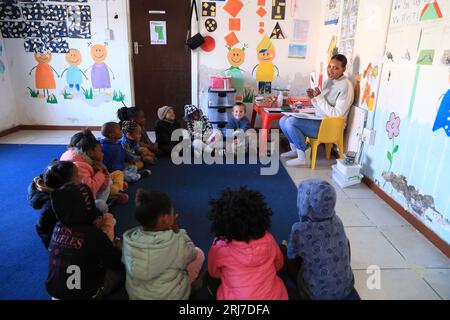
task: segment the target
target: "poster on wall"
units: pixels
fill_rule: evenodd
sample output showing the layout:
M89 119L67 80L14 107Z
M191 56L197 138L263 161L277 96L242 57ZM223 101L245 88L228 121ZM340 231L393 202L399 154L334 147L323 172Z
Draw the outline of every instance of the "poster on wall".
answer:
M358 16L359 4L359 0L344 0L343 11L343 16L342 20L341 29L339 48L339 52L347 57L348 61L348 69L350 73L352 71L353 63L353 56L357 24Z
M166 21L150 21L150 39L151 45L167 45L166 23Z
M307 45L305 44L289 44L288 58L295 59L306 59L307 51Z
M293 30L292 41L294 42L307 43L308 39L309 29L310 22L307 20L301 20L295 19L293 23Z
M339 20L340 10L341 4L341 0L327 0L326 9L326 14L325 25L337 25Z

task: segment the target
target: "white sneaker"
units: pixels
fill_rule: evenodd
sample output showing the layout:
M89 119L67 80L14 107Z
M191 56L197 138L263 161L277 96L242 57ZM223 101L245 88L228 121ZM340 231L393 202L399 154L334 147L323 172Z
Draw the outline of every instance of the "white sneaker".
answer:
M283 153L279 156L282 158L293 158L297 157L297 152L293 151L290 151Z
M294 158L298 156L297 150L294 144L290 144L291 150L292 151L286 152L280 155L281 158Z

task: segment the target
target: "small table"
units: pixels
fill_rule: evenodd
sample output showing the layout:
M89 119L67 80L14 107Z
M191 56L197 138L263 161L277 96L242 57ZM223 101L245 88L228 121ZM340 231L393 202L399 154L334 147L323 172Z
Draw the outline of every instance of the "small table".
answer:
M264 108L270 108L266 105L258 105L255 101L253 104L253 109L250 127L254 128L257 114L259 114L262 119L262 131L260 137L259 150L260 148L260 155L265 155L265 151L267 151L267 146L268 134L270 130L272 122L280 119L285 115L281 112L275 113L269 113L265 112ZM312 104L311 99L306 97L305 98L294 98L295 102L301 102L303 106L311 106Z

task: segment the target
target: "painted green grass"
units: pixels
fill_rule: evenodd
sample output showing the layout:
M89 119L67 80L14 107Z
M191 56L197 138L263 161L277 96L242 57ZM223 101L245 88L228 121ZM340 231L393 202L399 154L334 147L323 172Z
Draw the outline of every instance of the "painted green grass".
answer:
M89 90L90 91L83 89L83 93L85 97L86 100L92 100L93 98L93 91L91 87Z
M64 91L63 96L65 100L71 99L72 95L66 91Z
M31 89L31 88L28 87L29 92L31 97L33 98L37 98L38 97L40 93L39 90L35 90L37 91Z
M120 91L120 90L118 91L114 90L113 96L113 100L117 102L123 102L125 99L125 94Z
M250 89L246 88L244 89L244 93L243 102L246 103L253 103L254 97L254 91Z
M52 104L57 104L58 102L58 101L55 95L53 94L52 94L48 96L47 103Z

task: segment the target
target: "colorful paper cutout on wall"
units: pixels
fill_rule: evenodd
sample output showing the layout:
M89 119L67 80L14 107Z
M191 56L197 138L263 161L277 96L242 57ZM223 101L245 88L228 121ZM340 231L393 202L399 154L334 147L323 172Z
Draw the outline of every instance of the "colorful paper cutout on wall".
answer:
M92 21L91 12L91 7L88 5L72 5L74 6L69 6L68 16L70 21L78 23L81 22L90 22Z
M25 51L32 53L41 52L62 53L67 53L69 50L69 46L66 40L62 38L52 38L54 39L44 41L43 39L39 38L26 38L24 44Z
M79 24L70 24L69 27L68 37L70 38L85 39L90 39L91 37L91 24L88 22L82 22Z
M201 49L205 52L210 52L214 50L215 48L215 40L213 37L209 36L205 36L204 38L205 42L201 45Z
M78 49L70 49L65 58L67 63L69 64L69 68L65 69L61 74L62 78L67 71L66 80L67 84L70 89L76 89L79 93L82 88L83 79L83 75L87 81L88 79L86 75L79 67L83 61L81 53Z
M20 18L21 14L20 7L14 4L2 3L0 3L0 20L15 20Z
M202 2L202 16L213 17L217 16L216 15L216 3L214 2Z
M47 6L46 7L45 16L45 20L50 21L58 21L66 19L68 11L67 10L67 6L63 5L49 5Z
M252 72L252 76L256 69L256 76L255 78L258 83L260 93L263 94L267 93L271 93L272 89L272 83L275 77L275 68L277 71L279 77L279 70L273 63L276 56L276 49L274 45L270 39L267 34L266 34L256 48L257 56L259 64L255 66Z
M440 104L433 128L433 132L435 132L440 129L444 129L448 137L450 137L450 90L448 90L446 94L443 97Z
M26 36L26 26L25 22L21 21L20 22L12 21L9 22L5 21L6 22L0 22L0 30L4 38L22 38Z
M241 48L234 48L228 47L227 59L230 65L229 69L225 70L227 75L233 78L233 88L237 91L238 95L242 95L244 88L244 77L243 70L240 68L245 61L246 56L245 52L246 48L245 46Z
M236 17L242 9L244 6L244 4L239 0L228 0L224 6L223 9L230 15L234 17Z
M106 64L104 61L106 60L108 55L108 51L106 45L100 44L96 44L91 47L91 56L94 61L94 65L84 71L85 74L91 68L91 80L93 90L98 89L99 91L111 88L110 71L114 80L115 78L114 74L112 71Z
M235 33L233 32L231 32L231 33L224 37L224 38L226 42L229 47L232 47L238 43L239 43L239 41Z
M443 55L441 59L441 63L444 65L450 66L450 50L444 50L444 51Z
M237 18L230 18L229 21L229 30L232 31L239 31L241 30L241 26L240 25L241 19Z
M208 32L212 32L216 31L217 27L218 27L217 22L215 19L209 18L210 19L206 19L205 23L205 27Z
M333 35L330 41L330 43L327 51L328 57L328 62L330 62L332 57L336 54L338 53L337 42L337 36L335 35Z
M270 38L273 39L285 39L284 33L283 32L278 22L277 22L271 34Z
M397 154L399 150L399 145L396 145L395 140L400 134L400 128L401 122L400 117L398 117L393 111L390 115L388 122L386 124L386 130L388 138L388 139L392 141L392 148L391 150L387 152L387 158L389 162L389 169L384 173L388 174L390 173L393 165L393 161L395 156L395 154ZM386 184L387 182L386 180L383 186L383 188Z
M435 50L433 49L429 50L423 50L421 51L417 60L417 64L420 65L432 65L434 60Z
M275 20L283 20L285 19L286 9L286 0L272 0L272 19Z
M40 3L35 3L37 4L27 4L22 6L22 13L24 18L28 20L44 20L44 19L46 12L46 6Z
M440 7L437 1L432 2L434 3L430 3L426 4L421 14L420 21L426 21L439 19L444 17L443 16Z
M262 19L267 13L267 12L263 7L259 7L257 11L256 12Z
M258 0L257 3L258 6L265 6L266 4L266 0Z
M44 53L35 53L33 58L37 61L37 65L31 69L29 73L30 77L34 69L35 71L35 89L43 89L43 95L38 96L39 98L43 98L47 97L47 102L51 103L55 103L56 97L51 99L50 90L56 89L56 83L54 75L55 73L59 78L59 75L55 69L50 65L52 59L52 55L49 51Z

